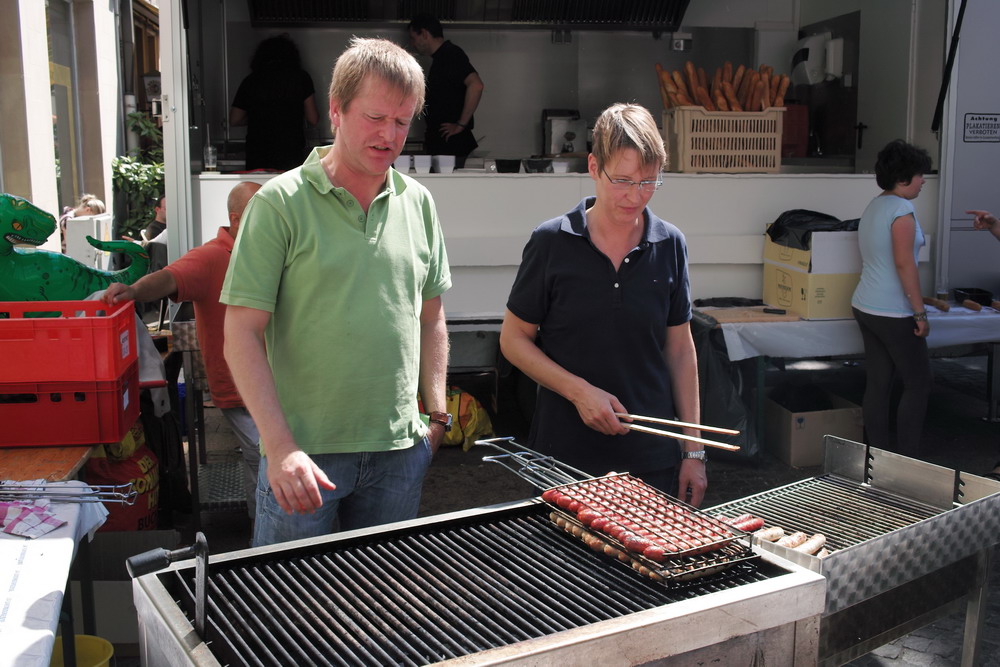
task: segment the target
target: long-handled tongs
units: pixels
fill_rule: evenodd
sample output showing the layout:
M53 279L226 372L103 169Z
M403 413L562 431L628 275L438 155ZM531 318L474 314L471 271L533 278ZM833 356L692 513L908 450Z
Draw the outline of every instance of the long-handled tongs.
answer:
M628 422L623 422L623 425L632 430L696 443L711 447L732 451L738 451L741 447L674 432L657 429ZM667 425L681 428L686 427L728 435L739 435L739 431L727 428L701 425L653 417L624 413L615 413L617 417L621 418L625 417L634 420Z
M50 486L44 483L33 483L23 484L8 481L0 483L0 501L15 502L30 502L41 499L46 499L52 502L83 503L92 502L105 502L120 503L126 505L133 505L138 495L131 482L127 484L115 485L80 486Z

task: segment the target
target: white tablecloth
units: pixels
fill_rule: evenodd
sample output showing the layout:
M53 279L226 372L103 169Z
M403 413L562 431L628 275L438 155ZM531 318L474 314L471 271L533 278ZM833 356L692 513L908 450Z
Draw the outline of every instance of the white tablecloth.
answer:
M29 539L0 533L0 648L0 665L33 666L47 667L51 655L69 570L81 538L90 539L107 518L107 511L101 503L52 503L49 510L68 523L40 537ZM49 484L63 487L87 487L81 481Z
M861 354L864 350L860 332L854 319L835 320L804 320L792 322L730 323L721 324L729 359L734 361L761 356L788 358L804 358ZM1000 341L1000 313L989 308L978 312L959 306L954 306L945 314L928 305L927 309L931 330L928 340L929 347L944 347L956 345Z

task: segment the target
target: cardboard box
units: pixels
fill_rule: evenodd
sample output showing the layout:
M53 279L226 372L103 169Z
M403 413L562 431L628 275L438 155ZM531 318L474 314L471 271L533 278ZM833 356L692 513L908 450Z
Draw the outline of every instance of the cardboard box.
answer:
M812 232L810 240L811 250L801 250L774 243L769 236L765 233L764 260L774 263L787 265L802 271L817 274L841 274L860 273L862 265L857 231L838 231L836 232Z
M827 392L833 405L833 409L802 412L792 412L769 398L765 399L764 411L765 427L765 445L767 450L792 467L810 467L822 465L825 453L823 439L824 435L834 435L858 442L863 439L863 419L861 407L837 395Z
M793 312L805 319L840 319L852 317L851 298L860 278L860 273L832 274L815 274L799 270L790 265L774 263L767 259L763 266L763 300L770 306Z

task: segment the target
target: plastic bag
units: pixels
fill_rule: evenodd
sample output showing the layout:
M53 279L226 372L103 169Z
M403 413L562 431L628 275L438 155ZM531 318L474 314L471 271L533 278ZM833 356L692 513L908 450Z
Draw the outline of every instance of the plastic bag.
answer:
M858 227L858 219L843 221L833 216L824 213L803 209L794 209L782 213L768 229L767 233L773 242L779 245L801 250L809 250L811 246L811 231L856 231Z

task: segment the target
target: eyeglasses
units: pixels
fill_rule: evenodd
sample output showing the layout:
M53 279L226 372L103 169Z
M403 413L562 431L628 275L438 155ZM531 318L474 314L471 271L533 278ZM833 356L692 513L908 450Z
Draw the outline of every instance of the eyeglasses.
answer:
M602 166L602 172L609 180L613 188L620 191L625 191L634 186L638 187L639 192L648 194L656 191L663 183L662 179L652 180L645 180L637 182L626 179L614 179L609 176Z

